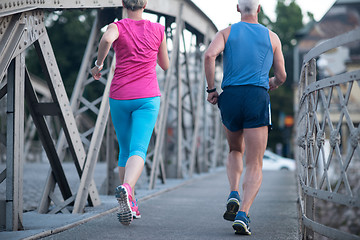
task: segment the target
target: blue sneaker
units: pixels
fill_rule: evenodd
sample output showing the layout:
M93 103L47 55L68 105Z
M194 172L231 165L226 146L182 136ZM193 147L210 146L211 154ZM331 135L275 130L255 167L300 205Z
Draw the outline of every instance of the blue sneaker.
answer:
M234 221L237 213L239 209L240 205L240 196L238 192L236 191L232 191L229 196L227 201L226 210L223 216L224 219L230 221Z
M249 226L250 220L249 216L246 216L246 213L241 211L239 211L236 216L235 220L233 224L233 229L235 230L235 234L246 235L251 235L251 231Z

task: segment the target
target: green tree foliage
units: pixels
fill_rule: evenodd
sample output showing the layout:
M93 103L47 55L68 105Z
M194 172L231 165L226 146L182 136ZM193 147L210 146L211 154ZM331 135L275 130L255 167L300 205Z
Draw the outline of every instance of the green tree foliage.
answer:
M301 9L297 3L293 0L291 1L289 5L285 5L285 0L278 0L278 2L275 10L277 15L276 22L274 25L273 29L278 35L282 42L284 52L292 51L293 47L295 44L295 33L303 27L303 17Z
M67 93L70 99L72 91L80 66L94 19L94 15L91 10L69 10L65 11L52 12L46 15L46 20L47 30L56 58L57 62ZM34 50L30 50L27 55L26 62L28 68L30 72L41 77L42 76L41 69Z
M273 27L273 23L270 18L266 15L262 7L261 10L259 14L258 15L258 19L259 23L265 26L270 29L274 28Z
M285 148L283 154L288 155L289 154L290 140L290 136L291 128L284 128L282 123L279 122L280 116L283 115L287 115L294 116L293 107L293 91L294 82L298 81L293 79L293 49L296 42L295 37L295 33L303 27L303 17L301 9L295 0L288 1L282 0L278 0L276 8L276 21L272 22L262 10L259 16L259 22L266 26L278 35L282 43L283 50L287 75L287 79L284 85L274 91L270 92L272 113L273 130L269 135L268 147L274 150L277 143L282 143ZM311 18L312 14L308 12L308 16Z

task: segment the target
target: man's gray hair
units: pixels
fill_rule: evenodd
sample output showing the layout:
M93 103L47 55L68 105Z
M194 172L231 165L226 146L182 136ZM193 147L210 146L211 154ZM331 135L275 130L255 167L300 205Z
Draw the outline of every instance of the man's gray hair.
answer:
M143 8L147 3L147 0L123 0L124 6L124 7L133 11Z
M259 0L238 0L238 2L239 8L242 14L249 14L253 15L256 14L259 3Z

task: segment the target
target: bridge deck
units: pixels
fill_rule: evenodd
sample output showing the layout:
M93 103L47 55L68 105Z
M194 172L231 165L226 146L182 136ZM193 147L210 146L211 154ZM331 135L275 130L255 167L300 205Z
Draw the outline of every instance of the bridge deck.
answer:
M26 231L12 232L0 232L0 239L21 239L25 237L40 236L39 232L50 234L50 230L57 232L62 229L66 231L48 236L48 239L73 239L76 235L76 239L119 239L120 234L122 239L232 239L239 236L235 235L231 226L231 222L223 220L222 217L228 192L228 184L225 170L221 170L186 182L182 181L176 181L172 184L166 184L173 189L157 194L149 193L140 195L140 209L142 218L133 222L130 226L123 226L116 220L116 211L110 210L116 206L116 200L112 197L102 201L104 206L84 215L78 214L58 214L54 215L24 214L24 222ZM250 212L251 218L252 239L280 240L285 239L297 239L298 223L297 219L296 190L296 180L293 172L264 171L264 181L258 196ZM110 212L100 217L94 217L106 212ZM94 218L87 222L86 218ZM86 223L78 225L81 221ZM154 194L150 199L149 194Z

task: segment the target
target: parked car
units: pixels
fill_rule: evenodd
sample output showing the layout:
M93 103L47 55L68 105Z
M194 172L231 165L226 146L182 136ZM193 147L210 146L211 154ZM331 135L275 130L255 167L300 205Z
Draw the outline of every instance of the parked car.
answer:
M296 164L294 159L286 158L276 154L268 150L266 150L264 154L263 161L263 170L287 170L294 171L296 167Z

